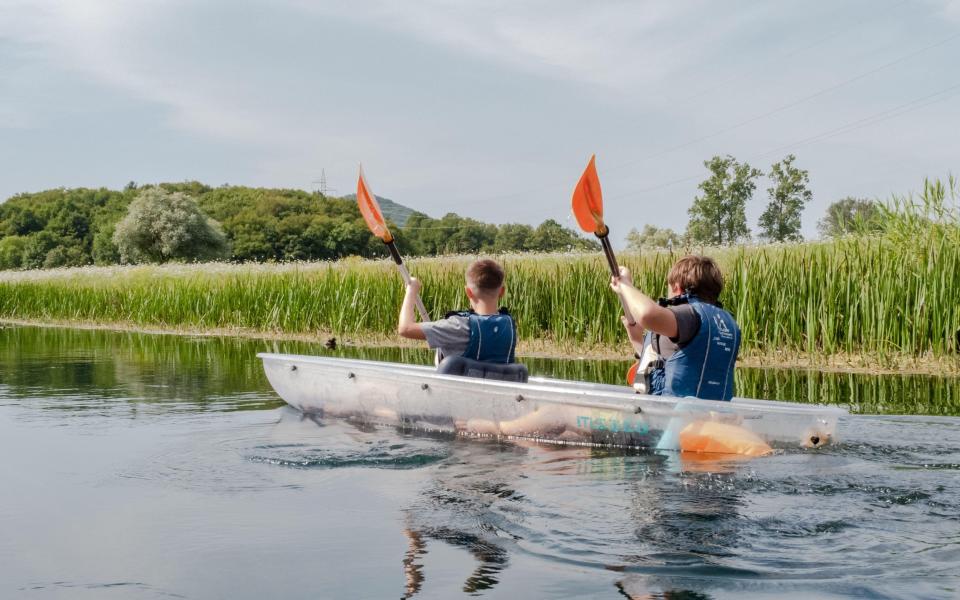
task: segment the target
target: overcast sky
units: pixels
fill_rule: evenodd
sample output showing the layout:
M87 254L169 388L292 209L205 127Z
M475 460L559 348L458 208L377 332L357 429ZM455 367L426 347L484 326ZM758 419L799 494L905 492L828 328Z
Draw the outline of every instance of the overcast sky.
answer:
M596 152L608 216L615 239L646 223L683 229L708 157L728 153L763 170L792 151L810 175L815 198L804 215L804 234L811 236L828 203L847 195L882 197L917 189L924 179L960 171L960 0L728 1L611 2L490 0L362 1L0 0L0 197L61 186L120 187L129 182L187 181L312 189L322 170L339 194L355 192L357 164L362 161L373 191L437 217L451 211L489 221L538 223L552 217L572 227L568 198L590 155ZM763 179L748 213L753 230L767 194Z

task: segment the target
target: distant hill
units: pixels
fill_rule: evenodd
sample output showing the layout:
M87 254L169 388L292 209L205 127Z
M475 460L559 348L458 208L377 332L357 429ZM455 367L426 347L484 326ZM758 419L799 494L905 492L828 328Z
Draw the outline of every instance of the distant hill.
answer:
M404 226L407 220L415 212L415 210L384 197L375 196L380 206L385 217L400 227ZM356 194L351 194L343 197L346 199L356 201Z

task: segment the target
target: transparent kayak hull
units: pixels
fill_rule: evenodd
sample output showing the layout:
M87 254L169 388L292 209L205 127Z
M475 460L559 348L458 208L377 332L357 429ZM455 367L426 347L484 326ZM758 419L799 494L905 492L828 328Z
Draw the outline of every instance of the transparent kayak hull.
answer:
M432 367L383 362L295 355L261 353L266 375L274 389L289 405L306 413L430 431L539 440L558 443L653 448L679 450L678 433L703 423L721 423L759 438L773 447L818 447L837 441L837 419L847 411L835 407L738 398L725 402L637 394L630 387L533 377L526 383L504 382L437 374Z

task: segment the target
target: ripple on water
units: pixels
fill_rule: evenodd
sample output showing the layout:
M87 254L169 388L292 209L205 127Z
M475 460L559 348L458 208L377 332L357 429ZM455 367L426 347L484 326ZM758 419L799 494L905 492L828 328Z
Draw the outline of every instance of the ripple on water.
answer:
M265 427L263 422L238 424L233 427L222 427L203 435L192 434L178 438L148 460L124 471L120 477L169 483L186 488L229 493L288 488L298 489L316 480L292 475L296 470L362 467L385 469L413 469L437 463L449 455L449 445L443 440L420 437L370 427L355 427L348 423L338 422L332 426L304 417L293 409L283 408L273 412L280 419L271 419L274 425ZM262 466L251 470L250 463Z
M156 587L142 582L128 581L85 583L69 581L55 581L51 582L39 582L20 587L19 592L53 592L57 590L69 590L70 598L103 598L107 597L130 598L186 598L186 596Z
M248 461L286 467L306 469L313 468L328 468L363 467L387 469L412 469L435 463L447 457L450 453L440 444L427 445L418 440L407 443L395 443L385 439L367 441L362 448L330 448L327 444L319 445L297 443L281 444L266 444L254 446L245 456Z

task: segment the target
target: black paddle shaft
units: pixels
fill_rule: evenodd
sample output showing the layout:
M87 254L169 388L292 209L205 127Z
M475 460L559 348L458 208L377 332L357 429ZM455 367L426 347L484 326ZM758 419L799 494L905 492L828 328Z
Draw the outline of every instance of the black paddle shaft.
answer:
M402 265L403 261L396 246L395 242L392 240L388 242L384 242L387 247L392 258L397 265Z
M607 234L601 235L597 235L600 241L612 275L616 278L620 278L620 271L611 245L608 238ZM623 295L618 293L621 305L629 325L633 326L636 322Z
M598 235L600 241L612 275L615 277L620 277L619 267L611 245L607 235L602 236Z

